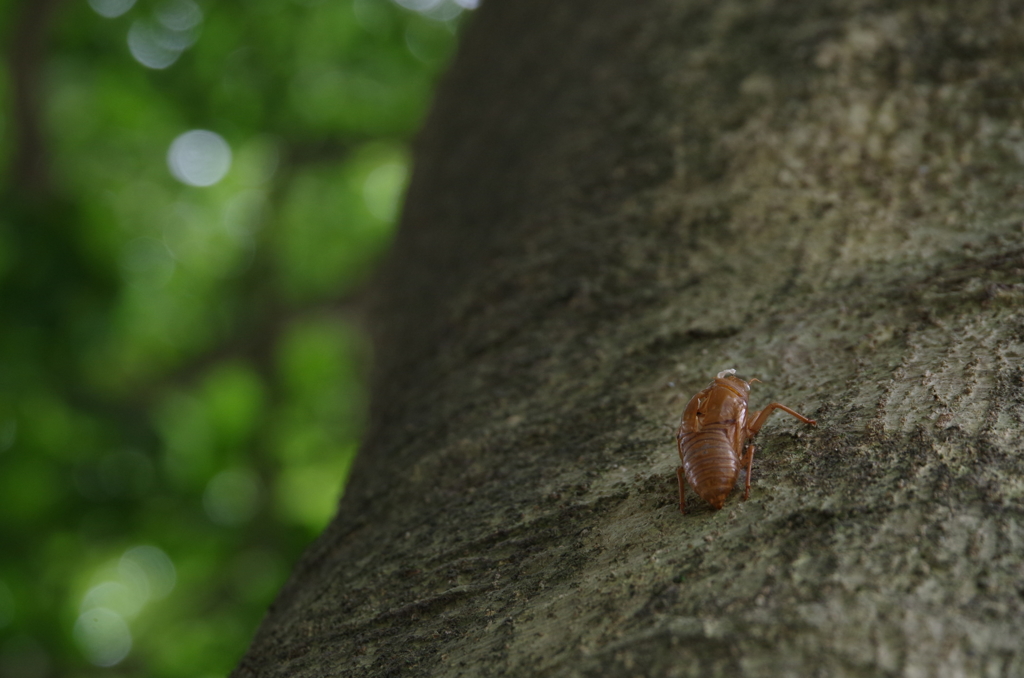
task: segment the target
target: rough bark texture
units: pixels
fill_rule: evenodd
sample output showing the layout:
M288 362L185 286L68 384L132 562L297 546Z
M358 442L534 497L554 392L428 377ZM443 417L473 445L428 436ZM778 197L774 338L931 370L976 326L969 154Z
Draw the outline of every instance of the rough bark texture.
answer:
M336 519L302 559L236 671L236 676L1024 676L1024 369L1024 164L1024 21L1020 3L1004 1L708 0L487 0L473 22L419 142L415 174L393 257L379 283L377 372L371 430ZM779 415L760 433L750 501L735 493L717 513L690 495L688 516L676 510L674 429L687 398L730 366L766 382L753 386L752 408L776 399L819 419L815 431Z

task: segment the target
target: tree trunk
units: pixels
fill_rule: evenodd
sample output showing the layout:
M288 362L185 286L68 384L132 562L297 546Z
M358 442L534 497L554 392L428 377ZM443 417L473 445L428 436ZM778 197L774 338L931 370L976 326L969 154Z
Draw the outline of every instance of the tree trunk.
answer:
M416 148L416 167L394 253L378 283L376 377L370 430L336 519L302 559L263 623L235 676L1024 676L1024 369L1024 232L1024 18L1021 4L1002 1L488 0L474 17ZM752 386L751 409L776 400L819 420L814 430L779 414L759 434L749 501L737 489L718 512L690 494L686 516L677 509L675 429L688 398L726 367L765 382Z

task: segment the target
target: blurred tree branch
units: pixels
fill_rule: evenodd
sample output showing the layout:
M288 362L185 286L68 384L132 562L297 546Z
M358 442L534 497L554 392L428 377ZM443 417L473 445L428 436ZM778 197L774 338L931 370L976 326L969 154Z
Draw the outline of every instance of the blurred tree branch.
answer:
M11 159L11 185L17 191L35 198L43 197L50 189L44 121L45 64L47 40L52 23L63 0L23 0L10 29L8 63L12 88L11 109L14 132L14 148Z

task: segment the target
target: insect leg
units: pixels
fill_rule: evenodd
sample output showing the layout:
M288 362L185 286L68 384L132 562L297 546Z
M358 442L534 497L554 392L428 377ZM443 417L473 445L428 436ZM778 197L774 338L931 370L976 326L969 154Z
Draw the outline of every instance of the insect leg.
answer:
M816 425L816 420L810 419L779 403L775 402L770 404L762 410L754 415L754 420L746 426L749 437L755 435L763 425L769 416L775 409L779 409L795 417L804 423L812 425Z
M684 470L682 466L677 467L677 475L679 491L679 506L681 514L685 514L685 491ZM676 436L677 440L677 446L681 465L683 462L683 451L682 447L683 429L683 425L681 424Z
M754 451L754 445L750 444L747 449L745 456L740 461L739 466L746 465L746 474L745 489L743 497L744 501L748 499L751 485L751 479L752 463Z
M685 496L684 492L685 488L684 474L683 467L681 466L677 468L677 475L679 490L679 505L680 513L685 514Z

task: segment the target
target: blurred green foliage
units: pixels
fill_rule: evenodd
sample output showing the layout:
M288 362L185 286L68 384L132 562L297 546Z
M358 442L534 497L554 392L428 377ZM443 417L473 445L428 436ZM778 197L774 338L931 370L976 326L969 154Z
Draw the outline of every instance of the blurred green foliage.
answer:
M434 80L452 51L463 7L448 0L271 0L13 0L0 6L4 67L0 77L0 507L0 676L224 676L232 669L299 552L330 520L362 432L369 348L357 320L361 285L389 242L409 169L408 141L424 115Z

